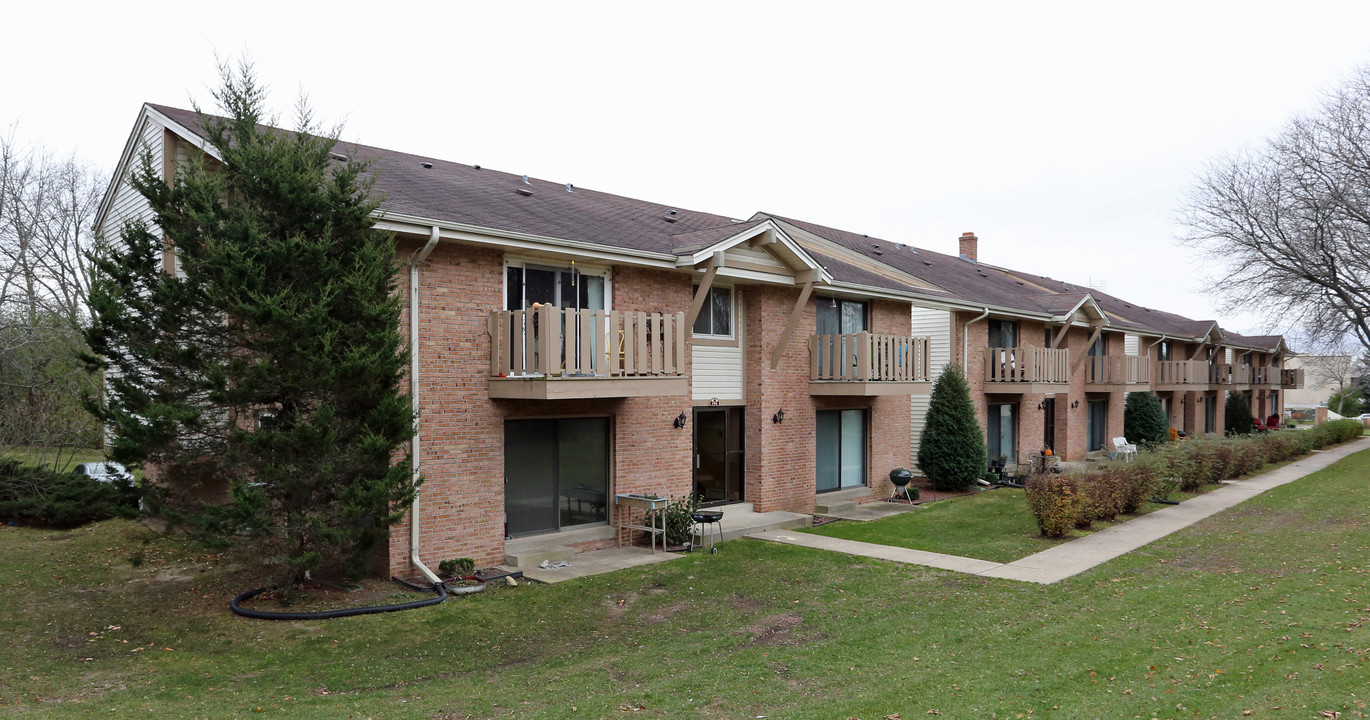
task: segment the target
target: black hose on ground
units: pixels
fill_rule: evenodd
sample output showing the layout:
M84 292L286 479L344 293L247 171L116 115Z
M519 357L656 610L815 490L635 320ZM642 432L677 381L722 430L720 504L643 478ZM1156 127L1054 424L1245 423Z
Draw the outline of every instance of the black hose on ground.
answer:
M305 612L278 612L257 610L241 607L240 603L280 586L258 588L241 593L231 600L230 607L235 614L248 618L270 620L312 620L325 619L408 610L434 605L444 602L449 597L445 585L439 583L431 587L423 587L392 577L393 581L417 591L431 591L437 594L435 598L401 604L342 609L338 610Z
M1181 502L1164 499L1157 498L1153 498L1148 501L1152 503L1171 505L1177 505Z

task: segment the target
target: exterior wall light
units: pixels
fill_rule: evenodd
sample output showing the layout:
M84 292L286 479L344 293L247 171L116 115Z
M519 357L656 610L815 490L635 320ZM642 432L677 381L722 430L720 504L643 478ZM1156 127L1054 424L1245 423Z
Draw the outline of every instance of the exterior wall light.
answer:
M783 409L779 410L774 414L772 419L774 424L779 424L783 423L784 419L784 413Z
M686 413L683 410L673 421L673 426L678 429L685 427L688 418Z

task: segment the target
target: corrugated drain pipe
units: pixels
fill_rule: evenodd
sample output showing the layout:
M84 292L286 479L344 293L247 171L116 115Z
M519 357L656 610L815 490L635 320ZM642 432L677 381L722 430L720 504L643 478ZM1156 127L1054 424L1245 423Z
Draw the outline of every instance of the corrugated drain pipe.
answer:
M972 324L988 317L990 311L987 307L982 314L966 322L963 326L963 376L968 376L968 327Z
M438 243L440 231L438 226L432 226L428 242L411 261L409 267L410 310L409 318L411 363L410 374L410 386L412 406L416 415L411 445L411 480L417 484L421 475L420 414L419 296L419 267L426 259ZM416 489L409 515L411 529L410 548L410 561L434 586L442 584L440 578L420 560L420 504L419 493Z

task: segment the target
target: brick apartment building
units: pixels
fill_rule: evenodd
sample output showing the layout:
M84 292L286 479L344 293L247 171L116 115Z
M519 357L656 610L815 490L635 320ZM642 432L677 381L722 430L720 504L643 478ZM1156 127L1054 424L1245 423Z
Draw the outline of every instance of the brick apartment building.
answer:
M388 571L401 576L453 556L490 564L531 545L594 549L632 538L614 496L627 493L691 494L750 513L810 513L822 499L876 500L890 495L889 469L912 466L932 381L951 361L964 367L992 453L1023 463L1047 445L1067 460L1080 460L1122 434L1123 397L1128 391L1155 390L1166 403L1174 426L1192 433L1221 432L1224 390L1249 393L1256 415L1279 412L1279 391L1302 381L1280 367L1288 351L1280 338L1248 338L1082 288L978 262L976 236L963 235L955 256L763 213L741 220L379 148L338 145L374 162L383 203L376 226L395 234L408 303L401 329L411 340L413 390L419 415L414 468L424 479L420 501L392 535ZM195 112L145 104L96 223L107 237L148 210L124 180L139 152L147 150L170 177L177 161L204 146Z

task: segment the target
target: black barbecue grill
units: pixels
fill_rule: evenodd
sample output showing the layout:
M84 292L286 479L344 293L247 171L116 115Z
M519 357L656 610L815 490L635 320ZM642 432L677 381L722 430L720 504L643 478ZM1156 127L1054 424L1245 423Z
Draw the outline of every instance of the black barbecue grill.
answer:
M698 538L698 542L691 547L702 546L706 532L710 541L709 545L711 553L717 554L717 547L715 543L715 534L719 543L722 541L721 520L723 511L695 511L690 514L695 526L693 532L694 537Z

